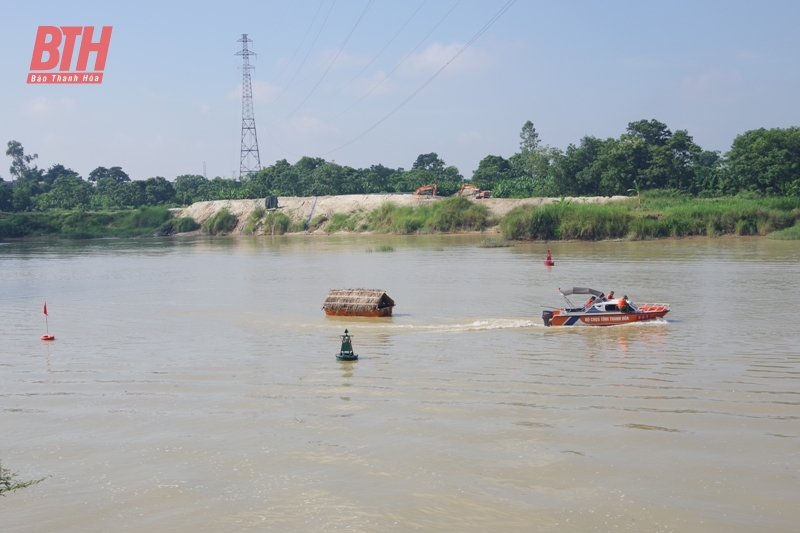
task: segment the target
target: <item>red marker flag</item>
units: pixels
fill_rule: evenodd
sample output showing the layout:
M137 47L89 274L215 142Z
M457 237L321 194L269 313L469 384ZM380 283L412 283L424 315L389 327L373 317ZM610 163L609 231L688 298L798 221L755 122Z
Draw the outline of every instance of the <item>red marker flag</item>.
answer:
M46 301L44 304L43 313L44 315L48 315L49 317L47 310Z

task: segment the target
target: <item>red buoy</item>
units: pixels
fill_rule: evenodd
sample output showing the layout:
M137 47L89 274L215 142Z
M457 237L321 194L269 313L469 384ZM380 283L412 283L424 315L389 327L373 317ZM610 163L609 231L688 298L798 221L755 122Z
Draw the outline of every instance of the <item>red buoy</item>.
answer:
M50 334L49 333L48 314L46 302L45 301L43 308L43 314L45 315L46 319L46 334L41 336L40 339L44 341L54 341L55 339L54 335Z
M550 250L548 250L546 260L544 261L544 265L546 266L550 266L550 267L555 265L554 260L553 262Z

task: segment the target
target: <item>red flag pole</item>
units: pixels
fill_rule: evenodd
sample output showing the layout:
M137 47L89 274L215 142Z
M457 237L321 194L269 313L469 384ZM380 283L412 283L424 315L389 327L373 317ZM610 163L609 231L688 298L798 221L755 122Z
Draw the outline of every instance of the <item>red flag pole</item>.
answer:
M46 320L46 335L42 336L41 340L51 341L55 339L55 337L54 336L49 334L49 323L46 302L44 303L43 312L44 316L45 314Z

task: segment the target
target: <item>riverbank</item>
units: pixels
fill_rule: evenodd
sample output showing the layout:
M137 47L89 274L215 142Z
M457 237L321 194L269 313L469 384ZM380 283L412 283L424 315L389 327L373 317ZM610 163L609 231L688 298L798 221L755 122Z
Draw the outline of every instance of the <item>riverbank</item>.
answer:
M798 233L790 230L800 218L800 198L792 197L770 198L756 198L730 197L706 199L660 194L647 194L638 199L603 205L582 205L569 202L560 202L536 208L524 207L514 209L500 221L500 228L504 237L511 240L560 240L653 239L669 237L706 236L711 237L729 235L745 236L750 235L767 236L783 230L779 235L790 238Z
M10 213L0 213L0 238L16 238L40 236L55 236L63 238L80 239L107 237L128 237L151 236L158 233L165 234L171 233L176 225L180 225L182 229L195 229L195 226L185 224L173 217L169 209L161 207L143 207L135 210L107 212L80 212L58 211Z
M307 223L309 232L326 233L344 230L357 231L370 214L388 204L398 209L411 208L429 208L441 202L453 201L453 197L416 196L409 194L378 194L360 195L347 195L311 197L278 197L279 212L288 219L287 228L279 233L305 231ZM236 217L237 222L230 233L237 234L249 234L245 230L249 221L258 208L265 205L264 199L224 200L197 202L183 209L175 210L176 216L192 218L201 225L225 208ZM479 200L463 197L470 203L484 207L491 225L514 209L521 207L535 207L558 202L562 199L541 197L518 199L492 198ZM606 197L576 197L563 200L578 204L602 204L627 200L624 196ZM275 229L270 223L275 218L274 214L265 224L256 225L252 234L258 235L273 234ZM264 213L259 220L270 214ZM345 218L347 223L341 224ZM367 231L366 227L360 231Z
M792 228L800 216L800 198L792 197L763 198L729 197L704 199L662 191L651 191L639 197L539 198L520 199L422 198L409 195L360 195L318 198L315 208L313 199L279 198L280 209L268 213L256 201L200 202L177 213L204 222L226 209L237 218L231 225L231 233L250 235L272 235L307 231L313 234L327 234L343 232L362 232L404 234L429 233L451 233L494 230L509 240L564 240L649 239L672 237L737 235L771 235L777 238L797 238L798 232Z
M193 232L215 235L277 235L306 232L319 235L345 232L391 234L415 234L481 232L501 233L504 239L516 241L539 240L561 240L652 239L670 237L739 235L767 235L772 238L799 239L800 197L747 198L742 196L704 199L662 191L650 191L640 198L620 197L497 199L477 199L464 197L434 198L409 195L354 195L311 198L279 197L279 209L265 210L263 199L199 202L185 208L153 207L106 213L51 212L33 213L0 213L0 238L17 238L35 236L55 236L66 238L161 236Z

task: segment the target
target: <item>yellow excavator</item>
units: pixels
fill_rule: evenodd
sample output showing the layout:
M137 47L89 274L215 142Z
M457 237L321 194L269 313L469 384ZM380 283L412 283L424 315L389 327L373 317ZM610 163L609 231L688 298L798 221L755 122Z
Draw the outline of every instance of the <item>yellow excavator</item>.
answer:
M416 196L428 196L437 197L438 187L435 183L431 185L428 185L420 187L415 190L413 194Z
M478 199L482 199L491 197L491 191L486 191L482 190L474 184L463 184L457 194L459 196L472 196Z

